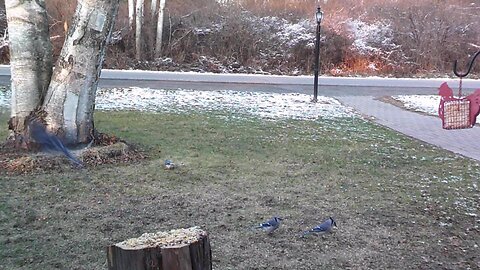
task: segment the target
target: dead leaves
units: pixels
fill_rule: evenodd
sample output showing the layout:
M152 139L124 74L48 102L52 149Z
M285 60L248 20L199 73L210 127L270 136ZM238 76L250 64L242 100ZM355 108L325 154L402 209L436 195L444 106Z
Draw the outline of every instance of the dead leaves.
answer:
M42 173L50 171L61 171L70 170L77 167L62 155L54 153L33 153L4 144L0 148L0 175L4 173L10 175L18 175L34 173ZM146 155L137 148L121 140L117 136L112 136L102 133L97 133L93 146L82 149L72 151L73 154L81 160L86 167L94 167L105 164L126 163L135 162L146 158Z

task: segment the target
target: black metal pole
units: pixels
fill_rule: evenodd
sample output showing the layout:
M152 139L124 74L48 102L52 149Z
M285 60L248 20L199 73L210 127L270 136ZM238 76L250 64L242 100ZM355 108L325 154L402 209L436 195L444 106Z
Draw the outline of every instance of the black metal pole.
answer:
M319 59L320 39L320 32L321 28L320 23L318 20L317 23L316 36L315 53L315 57L314 76L314 95L313 102L317 102L318 90L318 86L319 66Z

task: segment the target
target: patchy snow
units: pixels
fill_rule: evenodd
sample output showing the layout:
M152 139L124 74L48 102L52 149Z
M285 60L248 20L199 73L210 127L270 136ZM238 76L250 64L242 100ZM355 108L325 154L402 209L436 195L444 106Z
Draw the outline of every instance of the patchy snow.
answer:
M392 49L397 47L393 40L393 31L391 26L388 22L377 21L373 23L367 23L360 20L347 20L347 26L350 32L350 35L354 40L352 45L359 53L368 55L369 54L382 54L391 50Z
M278 53L283 54L288 54L288 51L297 46L305 46L308 48L314 48L316 23L314 21L309 19L301 19L293 21L278 17L270 16L259 17L248 11L242 11L236 19L241 20L245 28L255 32L259 38L258 42L263 42L267 44L271 44L270 50L266 55L274 55ZM206 27L198 27L194 29L194 34L201 36L214 35L222 31L229 23L225 18L222 20Z
M286 94L255 92L232 91L228 90L216 91L172 90L154 89L133 87L127 88L101 89L97 90L96 109L103 110L134 110L150 112L190 112L195 111L204 112L227 111L238 116L247 115L255 116L260 118L276 120L287 119L314 120L320 118L330 119L344 117L354 117L358 115L351 108L341 105L336 99L320 96L317 103L311 103L311 95L291 93ZM9 92L0 91L0 107L9 107L10 97Z
M1 89L0 90L0 107L9 107L10 105L11 93L12 92Z
M99 89L97 95L96 108L102 110L135 110L155 112L155 111L184 112L195 110L204 111L226 110L235 113L252 115L267 119L306 119L329 118L350 117L355 115L352 109L341 105L336 99L320 96L317 104L312 103L310 95L291 93L286 94L255 92L232 91L228 90L218 91L174 90L153 89L133 87L131 88ZM440 101L440 95L396 95L391 98L402 102L407 109L438 116L438 108ZM11 91L0 90L0 107L10 107Z
M288 94L233 91L228 90L216 91L172 90L154 89L133 87L131 88L120 88L101 90L97 94L96 108L102 110L136 110L154 112L180 112L201 111L205 112L212 111L227 111L240 115L244 114L256 116L265 119L292 119L313 120L319 118L328 118L326 119L357 116L352 109L341 105L336 99L320 96L317 103L312 103L310 95L290 93Z
M432 115L438 115L438 108L440 101L440 95L399 95L397 96L391 96L396 100L402 102L406 108L412 110L426 113Z
M312 26L312 22L309 20L301 20L295 23L291 23L285 20L284 20L280 30L277 34L284 45L285 44L288 48L292 48L300 44L304 44L308 48L313 48L315 45L315 36L312 32L313 27Z

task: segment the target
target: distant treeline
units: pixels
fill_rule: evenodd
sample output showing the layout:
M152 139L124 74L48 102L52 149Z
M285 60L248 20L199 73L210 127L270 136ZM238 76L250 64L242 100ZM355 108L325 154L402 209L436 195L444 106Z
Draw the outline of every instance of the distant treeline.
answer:
M274 74L311 74L314 63L315 22L313 17L319 1L325 16L323 21L320 56L322 74L345 76L356 75L407 76L439 76L452 75L453 62L458 59L460 68L464 69L470 57L480 49L480 3L471 1L449 0L409 0L397 1L375 0L343 0L327 1L305 0L166 0L162 57L154 59L153 48L156 23L146 13L144 30L143 60L135 60L134 30L128 27L128 12L127 1L122 1L113 37L107 52L105 67L125 69L178 70L190 71L267 73ZM51 24L50 30L56 53L58 55L75 6L75 1L47 0ZM8 64L8 51L2 49L0 61ZM478 77L480 68L478 62L472 73L472 77ZM0 23L0 28L6 28L4 15Z

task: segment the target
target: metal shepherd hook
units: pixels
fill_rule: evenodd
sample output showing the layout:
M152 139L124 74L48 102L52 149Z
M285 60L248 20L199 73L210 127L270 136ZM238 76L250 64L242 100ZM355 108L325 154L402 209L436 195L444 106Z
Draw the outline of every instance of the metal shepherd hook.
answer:
M458 72L457 68L457 64L458 60L455 60L453 70L454 74L460 78L459 87L459 97L463 96L462 95L462 78L468 75L470 72L473 66L474 62L476 58L480 53L480 49L479 51L477 51L470 61L468 65L468 69L467 72L462 74Z
M457 60L455 60L454 65L453 71L455 75L461 78L462 78L468 75L470 72L473 66L475 60L480 53L480 49L479 51L477 51L471 60L470 60L468 69L466 73L462 74L458 72L457 67Z

